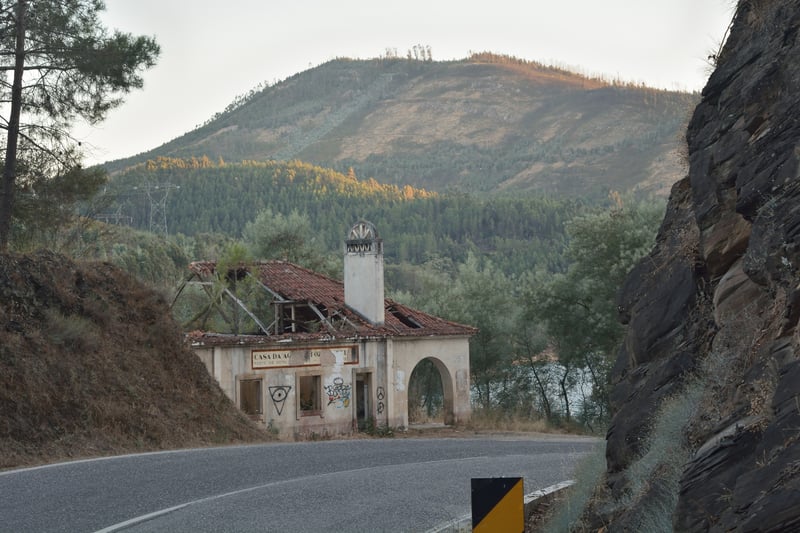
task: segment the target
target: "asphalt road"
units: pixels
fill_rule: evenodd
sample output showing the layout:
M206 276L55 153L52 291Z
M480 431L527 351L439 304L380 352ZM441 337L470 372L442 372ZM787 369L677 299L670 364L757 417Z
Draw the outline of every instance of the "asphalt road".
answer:
M160 532L333 531L424 531L470 512L470 480L474 477L523 477L526 494L571 478L576 462L597 444L597 440L566 437L526 438L394 439L285 443L163 452L57 464L43 467L0 472L0 532L82 532L113 531Z

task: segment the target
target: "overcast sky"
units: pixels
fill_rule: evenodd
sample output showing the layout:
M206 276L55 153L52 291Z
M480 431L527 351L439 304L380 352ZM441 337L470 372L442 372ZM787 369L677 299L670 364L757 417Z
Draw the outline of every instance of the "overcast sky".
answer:
M733 15L734 0L439 0L224 0L106 0L107 10L102 16L108 28L156 37L163 50L157 66L146 73L144 89L128 94L125 103L97 128L80 127L75 132L88 149L88 164L138 154L189 131L263 81L273 83L338 57L367 59L385 55L387 49L395 49L401 57L416 44L430 46L434 60L461 59L476 51L488 51L565 67L587 74L644 83L653 87L693 91L701 90L709 73L707 58L718 46Z

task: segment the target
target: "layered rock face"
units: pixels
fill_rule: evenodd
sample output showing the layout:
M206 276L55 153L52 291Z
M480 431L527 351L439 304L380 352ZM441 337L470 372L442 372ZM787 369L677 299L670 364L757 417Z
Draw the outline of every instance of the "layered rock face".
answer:
M627 497L634 507L658 497L659 491L674 491L672 527L680 531L800 531L800 328L800 144L800 2L784 0L740 1L728 38L692 118L687 134L690 174L674 186L655 250L633 270L619 297L620 315L630 327L613 372L612 406L615 413L607 438L608 485L617 503ZM686 453L675 488L659 482L659 466L640 494L632 495L631 467L653 446L653 429L669 403L690 392L697 398L683 428L682 448ZM601 522L616 530L636 529L631 508L611 507L599 513Z

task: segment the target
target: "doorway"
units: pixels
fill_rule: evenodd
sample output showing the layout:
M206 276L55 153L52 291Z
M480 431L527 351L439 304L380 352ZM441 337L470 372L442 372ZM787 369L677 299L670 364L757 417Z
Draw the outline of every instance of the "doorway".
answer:
M366 429L372 414L371 385L372 378L371 373L360 373L356 375L356 385L355 398L356 404L355 408L356 418L356 425L358 430L362 431Z
M415 366L409 379L408 392L408 425L424 425L428 424L441 425L452 425L455 419L453 412L453 382L447 367L441 360L433 357L427 357L420 360Z

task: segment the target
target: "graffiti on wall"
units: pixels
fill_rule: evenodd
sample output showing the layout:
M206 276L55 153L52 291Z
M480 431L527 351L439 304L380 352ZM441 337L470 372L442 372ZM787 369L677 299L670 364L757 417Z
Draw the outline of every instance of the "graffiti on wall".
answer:
M325 386L325 390L329 400L328 405L333 405L337 408L344 408L349 407L352 388L352 384L344 384L342 377L335 377L332 384Z
M385 397L385 390L383 386L378 386L376 392L376 397L378 401L377 408L377 413L381 415L384 411L385 407L384 401Z
M287 397L292 388L291 386L270 386L269 389L270 395L278 415L281 415Z

